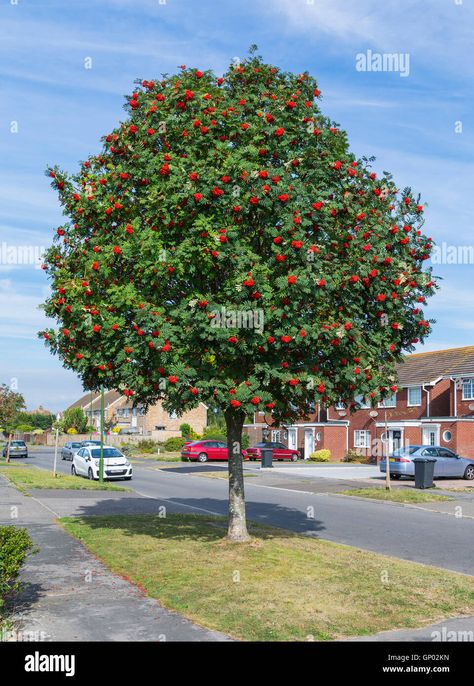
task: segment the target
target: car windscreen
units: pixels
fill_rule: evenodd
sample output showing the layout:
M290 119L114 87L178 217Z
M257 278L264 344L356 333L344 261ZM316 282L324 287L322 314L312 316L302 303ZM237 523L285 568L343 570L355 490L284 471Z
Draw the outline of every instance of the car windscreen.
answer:
M22 441L12 441L11 444L12 446L21 447L25 447L26 444Z
M103 458L119 457L123 457L122 453L118 450L114 448L103 448ZM93 449L90 451L93 458L97 459L100 458L100 448L96 449Z
M81 443L76 443L78 442L71 444L71 448L79 448L81 447Z
M406 446L408 447L403 447L396 450L393 453L394 456L411 455L415 453L416 453L419 448L418 446Z

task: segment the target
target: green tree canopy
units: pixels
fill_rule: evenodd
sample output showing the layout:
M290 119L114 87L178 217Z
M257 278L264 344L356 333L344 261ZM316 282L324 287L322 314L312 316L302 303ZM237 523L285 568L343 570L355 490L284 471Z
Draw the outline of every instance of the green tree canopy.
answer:
M75 408L70 408L65 411L60 423L60 429L66 433L70 429L75 429L79 433L87 433L89 426L89 422L82 408L80 406Z
M125 105L126 119L104 138L102 150L84 161L73 175L54 167L47 170L69 220L56 230L56 240L44 259L53 291L44 309L60 326L41 332L53 352L80 375L87 389L117 388L141 405L164 399L167 408L181 413L203 401L220 408L226 419L229 448L230 538L246 538L240 445L244 417L260 409L272 414L274 422L292 422L306 415L309 402L326 405L342 399L353 409L356 395L366 396L374 403L394 391L396 362L431 330L421 308L436 288L429 269L424 266L432 248L432 240L422 233L423 207L409 188L400 190L388 172L377 177L370 158L357 158L349 149L346 133L321 113L317 83L311 75L282 72L253 53L240 64L232 64L223 76L184 66L178 74L139 82Z

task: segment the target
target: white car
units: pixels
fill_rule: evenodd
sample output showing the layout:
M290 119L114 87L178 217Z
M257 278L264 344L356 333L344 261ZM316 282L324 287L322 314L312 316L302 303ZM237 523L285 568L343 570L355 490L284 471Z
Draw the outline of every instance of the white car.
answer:
M95 445L82 447L73 457L73 463L71 467L71 473L75 476L83 476L93 480L99 479L100 454L100 447ZM103 445L104 474L103 475L104 479L119 479L132 480L132 466L123 453L115 447Z

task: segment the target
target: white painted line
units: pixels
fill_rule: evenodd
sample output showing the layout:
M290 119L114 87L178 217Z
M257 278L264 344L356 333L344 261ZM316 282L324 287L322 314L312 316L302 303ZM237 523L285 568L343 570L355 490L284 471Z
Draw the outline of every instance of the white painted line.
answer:
M191 506L183 503L177 503L173 500L160 497L160 498L141 493L136 490L134 492L143 497L154 500L168 502L172 504L181 506L186 507L190 509L197 510L210 514L218 516L224 516L220 513L216 512L195 506Z

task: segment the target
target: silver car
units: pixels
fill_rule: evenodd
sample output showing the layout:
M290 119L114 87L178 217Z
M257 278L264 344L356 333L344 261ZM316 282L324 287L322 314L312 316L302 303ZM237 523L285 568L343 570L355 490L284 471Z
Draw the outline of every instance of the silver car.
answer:
M391 478L395 479L399 479L403 476L413 477L415 473L415 466L413 462L413 458L432 458L436 460L434 467L434 478L463 478L467 480L474 480L474 459L465 458L442 446L410 445L396 450L389 456L390 474ZM386 459L382 458L380 465L380 471L386 473Z
M67 442L63 447L61 451L61 460L67 460L72 461L75 453L82 447L82 442Z

